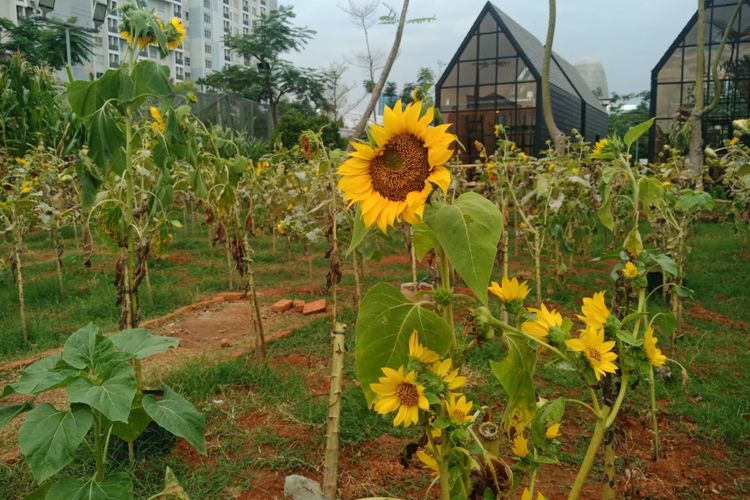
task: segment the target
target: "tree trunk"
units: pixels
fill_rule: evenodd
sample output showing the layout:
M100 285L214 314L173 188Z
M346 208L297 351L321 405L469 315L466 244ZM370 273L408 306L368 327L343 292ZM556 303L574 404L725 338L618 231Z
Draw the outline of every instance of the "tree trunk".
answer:
M688 154L689 174L696 182L696 187L702 187L703 146L702 127L702 120L704 108L705 55L704 51L705 31L705 9L704 0L698 0L698 18L696 26L696 69L694 89L695 106L690 116L690 122L691 130Z
M550 67L552 56L552 50L556 21L556 0L549 0L549 14L548 27L545 45L542 74L542 100L544 119L549 134L558 155L563 155L564 142L563 144L564 135L555 124L552 108L550 93Z
M372 91L370 100L366 109L355 128L352 138L356 139L362 136L370 116L373 112L384 87L394 62L397 56L403 33L409 2L409 0L403 0L399 21L393 45L382 71L379 79ZM351 142L348 150L352 149Z

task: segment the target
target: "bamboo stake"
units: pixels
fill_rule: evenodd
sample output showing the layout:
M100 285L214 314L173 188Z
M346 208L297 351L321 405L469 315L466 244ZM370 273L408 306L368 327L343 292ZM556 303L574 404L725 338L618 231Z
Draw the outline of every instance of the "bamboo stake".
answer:
M21 257L23 245L22 237L19 233L16 239L15 256L16 278L19 300L19 309L23 342L28 343L29 339L28 330L25 307L24 285L23 278Z

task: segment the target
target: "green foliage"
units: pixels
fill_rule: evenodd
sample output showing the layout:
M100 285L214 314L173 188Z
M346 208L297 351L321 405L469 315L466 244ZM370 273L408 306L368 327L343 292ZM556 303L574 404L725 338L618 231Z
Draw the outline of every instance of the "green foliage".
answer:
M38 67L49 66L58 70L67 64L66 27L57 23L23 16L19 16L17 23L5 18L0 18L0 55L4 56L13 53L21 53L31 65ZM70 45L71 61L72 65L82 65L89 61L93 53L93 48L95 44L94 36L80 27L74 25L76 19L72 18L68 20L68 30Z
M499 361L490 361L490 367L493 373L504 389L508 397L508 401L503 418L506 431L512 427L523 428L529 423L536 413L536 395L534 385L534 375L536 363L536 353L529 346L527 341L523 337L507 335L503 336L507 340L508 350L506 357Z
M327 147L334 148L343 148L345 144L339 133L339 125L324 115L318 114L308 105L304 103L285 103L281 108L281 116L274 133L274 141L280 141L287 148L292 148L299 144L300 137L305 130L322 131L322 140Z

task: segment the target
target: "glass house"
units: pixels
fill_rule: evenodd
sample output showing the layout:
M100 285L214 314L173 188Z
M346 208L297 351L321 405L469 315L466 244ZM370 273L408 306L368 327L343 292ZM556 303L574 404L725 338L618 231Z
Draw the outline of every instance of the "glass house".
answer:
M745 1L733 25L727 28L731 15L737 4L737 0L706 0L705 7L704 48L705 56L704 95L705 103L709 103L714 94L714 85L710 78L710 69L718 54L718 49L726 29L730 29L727 41L719 60L720 99L717 107L703 117L703 136L706 144L718 145L732 136L732 120L750 117L750 0ZM669 135L676 125L688 119L695 103L697 16L696 12L657 64L652 70L651 87L651 115L656 118L651 134L649 157L653 160L655 156L669 140Z
M541 98L541 78L544 48L541 42L489 1L483 8L455 54L436 84L436 101L445 121L454 124L453 131L466 147L461 160L471 162L479 156L472 144L476 140L482 142L491 154L495 149L494 125L499 124L507 127L509 138L528 154L535 154L544 149L549 136L543 118ZM574 67L558 54L554 53L550 73L552 110L558 128L568 134L574 127L589 141L595 141L607 135L609 119L605 109Z

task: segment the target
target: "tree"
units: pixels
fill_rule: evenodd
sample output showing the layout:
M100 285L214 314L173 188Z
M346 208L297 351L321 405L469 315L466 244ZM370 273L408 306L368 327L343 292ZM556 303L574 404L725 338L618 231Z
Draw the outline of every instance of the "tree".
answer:
M315 32L305 27L292 26L291 21L295 16L291 7L280 7L258 21L250 34L240 35L229 35L225 37L225 46L244 57L245 65L232 65L197 82L216 89L233 91L255 101L267 103L270 109L273 127L277 127L279 115L278 110L280 101L286 96L293 95L302 100L309 100L319 106L324 103L324 77L319 71L311 68L298 68L288 61L281 59L281 55L292 50L300 52Z
M555 0L549 0L549 15L547 35L544 50L544 54L542 74L542 102L544 119L548 132L558 154L562 154L564 135L557 126L554 119L552 108L550 92L550 67L552 56L552 50L556 21L556 4Z
M342 63L331 63L328 69L324 71L325 79L325 91L324 95L328 108L327 110L330 118L335 122L339 123L343 115L352 109L348 103L348 96L353 88L352 84L348 84L344 81L343 76L347 69L346 65Z
M370 93L375 83L375 71L381 68L385 54L381 48L372 48L369 38L369 30L377 23L376 12L380 4L380 0L357 2L353 0L348 0L347 7L339 7L350 16L351 20L354 25L362 28L365 39L365 51L356 53L354 55L357 65L366 69L368 73L368 79L364 81L366 91Z
M32 66L50 66L58 70L67 64L65 27L29 18L20 17L17 25L11 20L4 18L0 18L0 53L3 65L8 59L8 55L17 52L21 52ZM71 59L71 64L82 64L88 61L93 54L94 38L91 34L81 28L69 27L69 32ZM67 23L74 24L76 19L71 17Z
M275 138L280 140L285 147L291 148L299 143L301 134L306 130L312 130L316 132L323 128L322 140L326 146L333 148L339 148L343 147L338 124L322 114L318 114L308 103L290 103L282 102L281 107L281 117L275 132Z
M632 93L621 95L613 92L610 101L610 111L609 134L621 137L632 127L647 120L650 116L650 91L642 91L637 93ZM640 154L644 154L648 149L649 134L644 134L638 140L633 149L636 155L635 160L639 160ZM626 105L637 100L638 103L635 108Z

